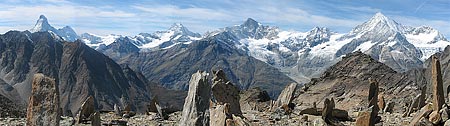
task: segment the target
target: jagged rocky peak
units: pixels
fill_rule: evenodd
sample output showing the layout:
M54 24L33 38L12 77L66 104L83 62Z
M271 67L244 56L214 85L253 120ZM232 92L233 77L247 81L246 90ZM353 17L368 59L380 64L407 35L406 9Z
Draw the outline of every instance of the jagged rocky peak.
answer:
M195 33L191 31L186 27L180 23L175 23L167 30L170 31L174 31L176 35L176 33L178 33L182 35L185 35L194 37L198 37L202 36L198 33Z
M40 15L40 16L35 25L32 29L29 30L32 32L43 32L47 31L52 32L64 39L64 40L73 42L74 41L78 38L79 38L75 31L69 26L66 26L62 28L58 29L55 28L49 24L48 20L44 15Z
M279 31L278 27L265 26L255 20L251 18L248 18L243 24L231 27L229 27L225 28L222 32L229 32L233 34L235 36L240 39L246 39L250 38L255 39L262 39L264 38L269 39L273 39L278 38L277 34L278 36Z
M330 37L333 33L328 28L324 27L315 27L307 33L305 40L306 41L312 44L310 45L313 46L314 46L319 44L323 42L326 42L330 40Z
M30 31L33 32L49 31L55 30L55 28L51 26L48 22L47 18L43 15L40 15L40 16L35 25Z
M242 24L240 25L243 27L252 28L256 28L255 29L261 25L260 23L255 20L251 18L249 18Z

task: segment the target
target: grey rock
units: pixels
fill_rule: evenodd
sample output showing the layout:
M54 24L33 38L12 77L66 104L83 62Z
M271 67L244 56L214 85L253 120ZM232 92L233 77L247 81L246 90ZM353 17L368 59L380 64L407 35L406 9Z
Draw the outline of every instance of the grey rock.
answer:
M223 70L219 69L221 70L215 71L213 71L214 75L213 78L212 93L216 103L221 104L229 103L229 110L230 114L241 115L242 115L242 111L241 110L239 101L240 99L239 92L240 92L238 88L234 85L227 79L225 74Z
M281 93L278 98L276 102L275 101L275 106L280 107L284 105L289 105L292 101L294 98L294 92L296 91L297 83L292 83L287 86L286 87Z
M189 89L187 97L186 97L181 119L179 123L180 126L185 126L185 125L189 126L196 125L196 126L201 125L209 125L209 110L211 95L211 86L209 82L207 77L209 73L199 71L195 73L194 73L191 78L189 84Z
M220 104L215 106L212 108L210 108L210 120L209 125L214 126L224 126L226 124L226 120L229 119L231 119L232 118L227 115L231 114L229 112L229 104L225 103L226 104L220 105Z
M428 104L426 105L419 110L414 116L410 122L409 125L419 125L420 122L422 118L424 118L428 116L433 110L433 109L432 105Z
M97 112L93 113L93 115L91 117L91 125L94 126L101 126L101 122L100 113L98 112Z
M89 97L85 100L81 106L80 112L77 115L77 124L87 122L85 121L90 120L89 118L93 113L94 115L95 110L94 97L91 96Z

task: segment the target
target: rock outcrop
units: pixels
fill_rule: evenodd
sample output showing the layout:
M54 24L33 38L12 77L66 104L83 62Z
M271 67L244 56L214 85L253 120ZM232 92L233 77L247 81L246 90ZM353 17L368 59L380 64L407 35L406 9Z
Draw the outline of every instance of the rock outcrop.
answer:
M32 87L31 94L27 110L27 125L34 126L44 125L55 126L59 125L60 121L61 111L60 113L59 90L58 85L53 78L50 78L42 74L35 74L32 83Z
M91 121L90 117L95 113L95 110L94 97L91 96L87 98L83 103L78 114L77 113L76 123L84 123L88 121Z
M219 69L221 70L215 71L213 71L214 75L213 74L213 79L212 92L214 100L213 102L220 104L224 104L228 103L229 105L229 113L231 114L238 115L242 115L242 112L240 107L239 98L240 100L239 92L240 92L239 88L234 85L227 79L225 74L223 70Z
M211 93L211 86L209 82L207 77L209 73L199 71L195 73L194 73L191 78L189 82L189 87L188 96L186 97L184 105L181 119L179 123L180 126L197 126L202 125L206 126L209 125L210 120L209 122L210 117L209 112Z
M439 111L444 103L445 103L443 87L443 83L440 65L440 61L439 60L436 56L433 56L431 57L432 61L432 65L431 75L432 81L431 79L433 91L433 110L435 111Z
M281 106L285 105L289 105L294 98L294 92L296 91L297 83L292 83L288 85L280 94L276 102L275 101L275 106L281 107Z
M229 113L229 104L225 103L226 104L220 105L221 104L213 106L210 110L210 117L211 117L210 121L210 125L213 126L225 126L227 122L227 119L231 119L228 115Z
M269 95L266 91L264 91L259 88L252 88L247 90L241 91L240 96L240 101L241 110L244 111L249 111L253 110L260 111L265 111L270 109L271 108L270 104L272 103L271 99Z

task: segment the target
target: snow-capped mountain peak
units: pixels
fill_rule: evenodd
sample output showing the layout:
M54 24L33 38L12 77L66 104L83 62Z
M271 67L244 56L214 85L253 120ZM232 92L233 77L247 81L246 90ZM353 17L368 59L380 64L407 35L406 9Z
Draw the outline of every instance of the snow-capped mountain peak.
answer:
M52 32L61 37L65 40L68 41L75 41L78 37L76 33L70 26L66 26L60 29L57 29L50 25L47 18L43 15L40 15L38 20L37 21L35 25L32 29L29 30L32 32L41 32L48 31Z
M175 23L167 30L169 31L159 31L162 32L168 33L173 32L174 35L180 34L181 35L186 35L191 36L200 37L200 34L196 33L195 33L191 31L180 23Z
M39 19L37 20L35 26L29 31L34 32L46 31L50 31L57 30L49 24L47 19L44 15L40 15Z
M350 33L351 34L363 34L369 32L403 32L405 31L405 27L404 26L389 18L382 14L383 13L378 12L369 20L360 25L359 25L353 29Z

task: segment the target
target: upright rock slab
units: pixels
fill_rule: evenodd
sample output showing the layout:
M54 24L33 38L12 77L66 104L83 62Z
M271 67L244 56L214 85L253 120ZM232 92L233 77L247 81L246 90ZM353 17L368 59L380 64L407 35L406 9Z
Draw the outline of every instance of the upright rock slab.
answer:
M187 97L186 97L182 113L182 115L181 119L179 123L180 126L208 126L209 124L209 109L211 94L211 86L207 78L208 74L209 73L198 71L192 75L189 84L189 89Z
M95 109L94 99L93 96L89 96L83 103L80 109L80 111L77 115L77 123L81 123L85 122L91 118L89 118L93 113L94 115Z
M239 92L239 88L234 85L227 79L223 70L219 70L217 71L213 71L214 75L213 79L212 92L214 98L216 103L223 104L227 103L231 106L229 106L229 110L230 114L241 115L242 115L242 111L241 110L239 101L240 99Z
M35 74L32 83L32 87L31 94L27 110L27 120L26 124L30 126L59 126L60 119L61 113L59 112L60 108L59 95L59 91L58 84L56 84L55 79L47 77L42 74Z
M443 83L439 59L435 56L432 56L432 70L431 72L432 76L432 80L431 80L433 88L433 111L439 111L444 103L445 103L444 96L443 87Z
M282 91L277 100L275 103L275 106L279 107L281 106L290 104L294 97L293 96L296 89L297 85L296 83L292 83L289 85Z

